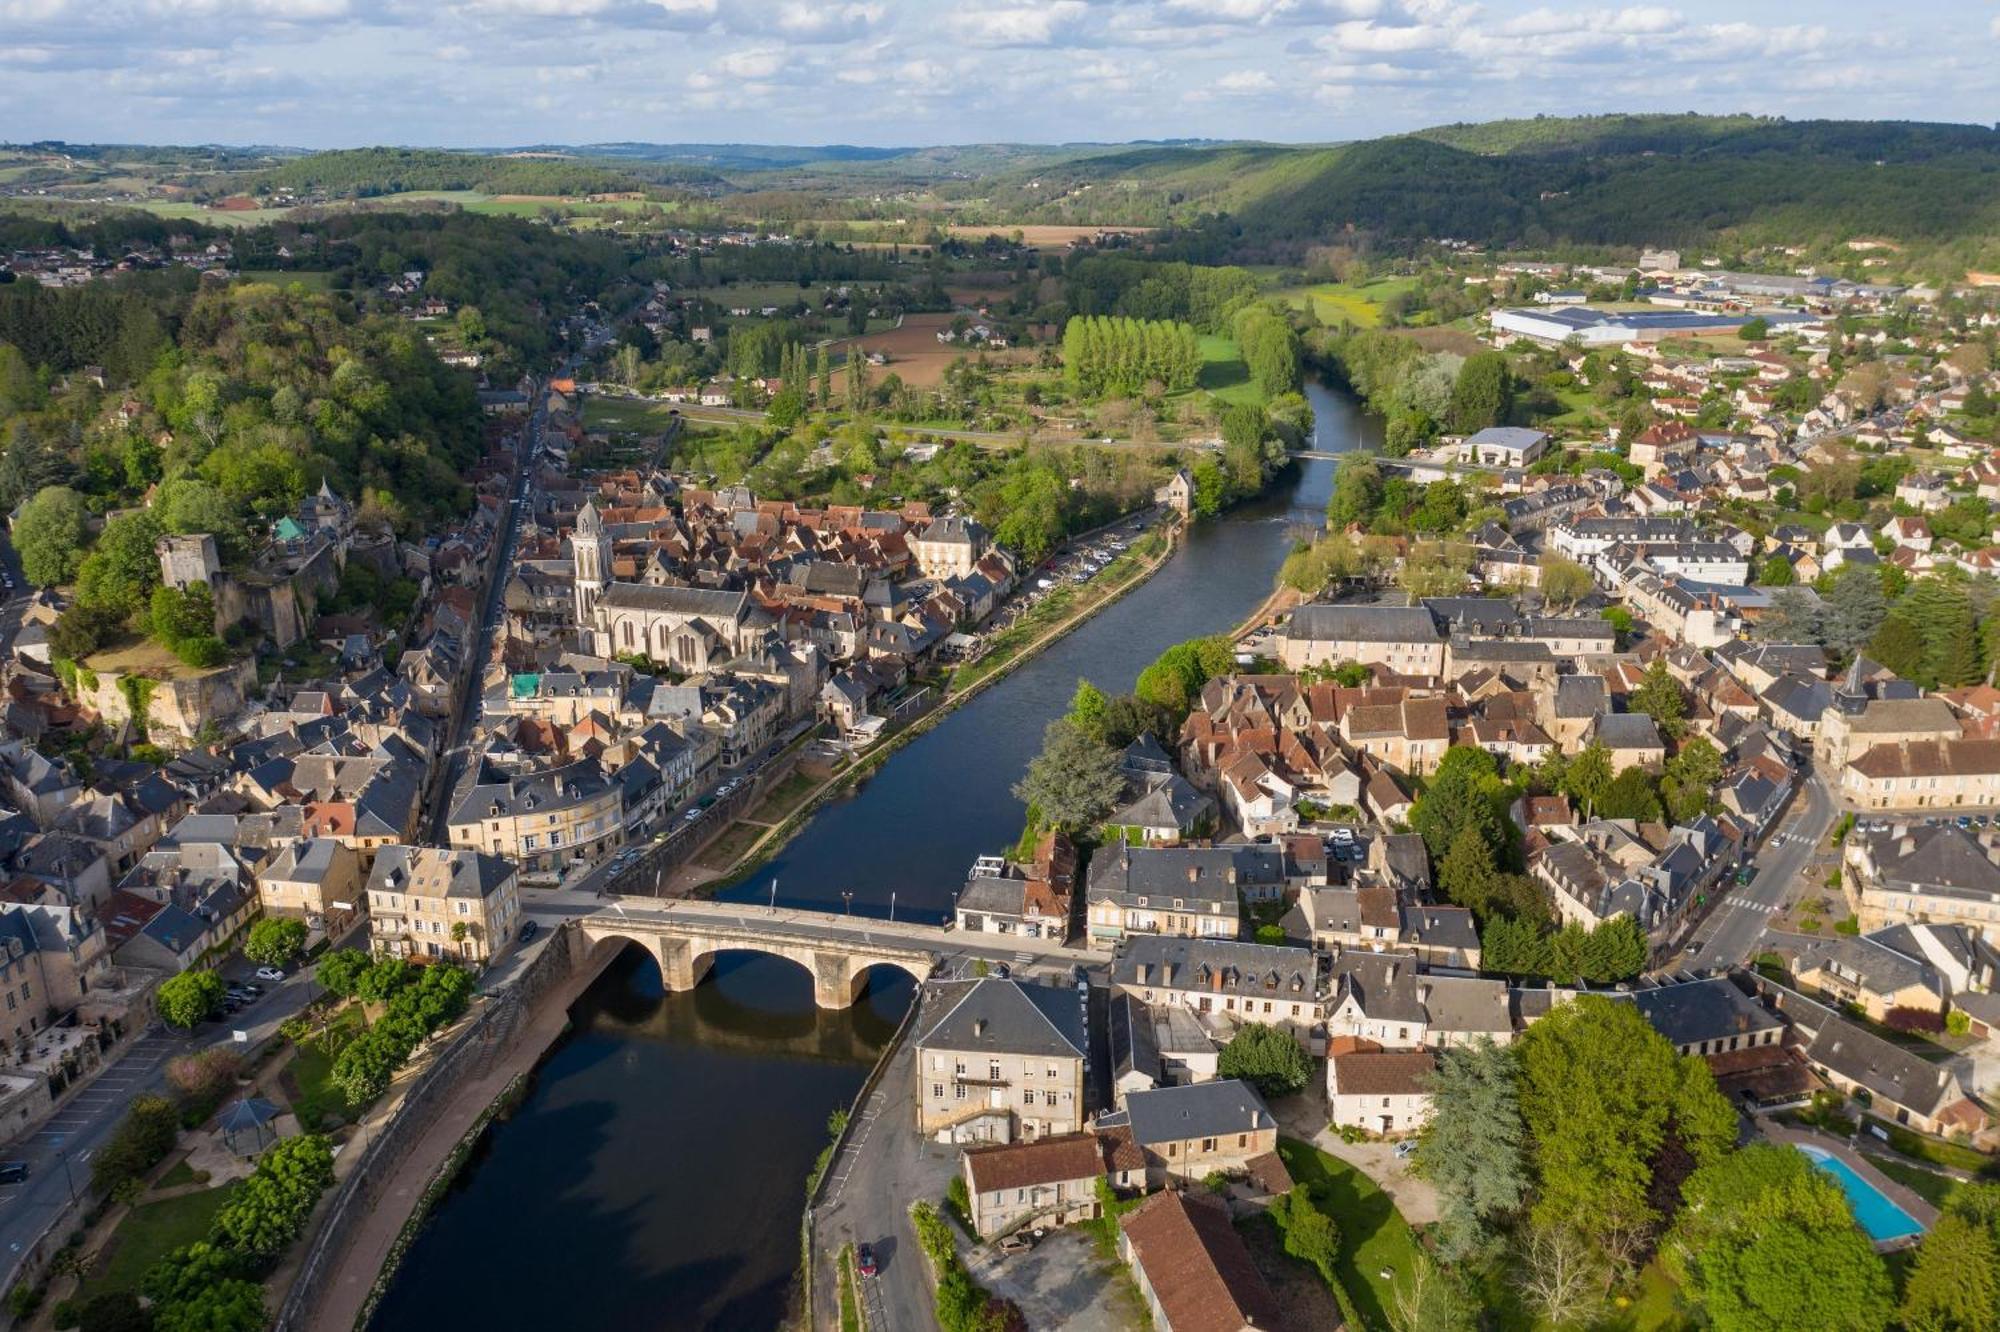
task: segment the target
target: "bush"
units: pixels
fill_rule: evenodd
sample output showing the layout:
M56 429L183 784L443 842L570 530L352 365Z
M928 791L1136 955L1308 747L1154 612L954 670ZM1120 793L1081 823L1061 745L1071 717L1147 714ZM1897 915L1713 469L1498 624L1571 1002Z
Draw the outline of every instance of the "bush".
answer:
M241 1074L242 1061L232 1050L215 1048L197 1054L172 1058L166 1066L166 1080L186 1110L201 1112L198 1118L204 1118L234 1086Z
M1303 1089L1312 1075L1311 1059L1290 1034L1275 1027L1259 1023L1250 1023L1242 1027L1223 1049L1218 1060L1218 1078L1240 1078L1251 1083L1266 1098L1295 1094Z
M77 1327L80 1320L80 1305L75 1299L65 1299L57 1302L52 1308L51 1315L52 1325L61 1332Z
M162 1097L142 1095L134 1098L111 1139L91 1160L91 1189L100 1194L109 1194L128 1182L133 1183L160 1162L172 1150L179 1132L179 1111L172 1102Z
M1907 1006L1898 1006L1890 1009L1885 1016L1885 1025L1896 1031L1910 1033L1942 1034L1946 1028L1946 1019L1938 1011Z
M970 1232L972 1221L968 1188L962 1175L954 1175L947 1186L945 1194L946 1205L959 1222Z
M236 1187L215 1217L212 1238L216 1244L247 1254L263 1257L275 1256L301 1234L321 1194L333 1181L332 1154L325 1138L308 1134L282 1141L263 1153L253 1174Z
M42 1304L43 1296L41 1289L25 1282L13 1286L8 1295L7 1306L10 1313L15 1319L26 1319Z
M1970 1016L1962 1010L1955 1009L1946 1015L1945 1022L1946 1031L1953 1036L1964 1036L1970 1033Z
M77 1325L80 1332L148 1332L152 1325L152 1319L148 1311L142 1307L137 1294L129 1290L111 1290L95 1295L80 1307Z

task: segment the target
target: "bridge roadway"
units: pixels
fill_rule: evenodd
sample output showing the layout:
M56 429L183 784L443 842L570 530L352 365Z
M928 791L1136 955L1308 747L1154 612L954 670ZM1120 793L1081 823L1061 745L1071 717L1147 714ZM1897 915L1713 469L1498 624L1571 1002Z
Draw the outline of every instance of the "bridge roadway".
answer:
M814 981L816 1002L823 1008L841 1008L852 1004L872 966L894 966L922 982L948 960L983 959L1018 965L1041 963L1088 965L1101 959L1058 940L966 932L944 925L889 920L879 917L693 898L605 897L570 891L536 894L526 909L538 919L576 923L586 941L626 940L644 946L658 961L666 989L677 992L697 986L719 951L751 951L788 958L806 969Z

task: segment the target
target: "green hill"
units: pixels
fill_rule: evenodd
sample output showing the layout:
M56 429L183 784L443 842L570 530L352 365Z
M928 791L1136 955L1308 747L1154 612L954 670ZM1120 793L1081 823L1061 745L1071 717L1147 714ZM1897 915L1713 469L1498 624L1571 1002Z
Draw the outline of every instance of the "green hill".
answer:
M494 194L567 195L637 191L653 186L719 185L719 178L705 168L676 162L604 161L565 156L503 156L466 152L388 148L370 148L314 153L251 175L243 187L262 196L286 189L295 193L354 198L417 191L476 190Z
M1700 244L1725 234L1764 240L1883 235L1917 242L1977 241L2000 236L2000 134L1987 127L1896 122L1786 121L1748 117L1605 116L1449 126L1408 135L1330 147L1233 145L1217 148L1163 148L1099 155L986 182L980 188L990 205L1042 222L1184 224L1227 213L1229 234L1241 245L1306 243L1354 228L1392 242L1447 237L1502 246Z

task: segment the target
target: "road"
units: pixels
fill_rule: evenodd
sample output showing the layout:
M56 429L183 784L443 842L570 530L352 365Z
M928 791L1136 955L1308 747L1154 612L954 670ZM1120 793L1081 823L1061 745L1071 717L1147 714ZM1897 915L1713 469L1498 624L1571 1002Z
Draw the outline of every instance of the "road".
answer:
M1752 861L1757 870L1751 884L1739 887L1727 880L1723 886L1728 894L1698 929L1685 968L1700 973L1716 971L1750 961L1774 911L1782 904L1817 849L1825 845L1839 809L1825 783L1816 774L1808 777L1791 811Z
M8 1159L27 1163L31 1170L25 1183L0 1188L0 1269L10 1278L16 1264L74 1197L82 1197L88 1184L90 1159L111 1135L133 1097L165 1092L164 1068L169 1059L215 1046L236 1044L234 1031L246 1032L246 1046L258 1043L309 1002L318 989L310 971L297 972L227 1021L204 1023L192 1033L180 1034L158 1025L140 1036L66 1103L36 1133L3 1149ZM253 966L239 957L219 970L229 979L247 979Z
M837 1268L832 1259L843 1245L867 1243L873 1247L879 1274L861 1280L871 1328L918 1332L936 1327L934 1289L907 1211L913 1200L939 1200L956 1170L959 1148L938 1143L916 1132L913 1117L914 1037L903 1039L861 1114L861 1121L840 1156L831 1164L826 1193L815 1214L814 1237L821 1260L814 1264L818 1310L838 1310Z
M498 557L492 568L465 668L467 680L446 736L447 746L427 822L429 845L448 845L447 824L451 801L467 763L471 729L481 707L483 674L501 612L501 603L534 473L533 465L545 421L546 401L537 387L534 404L517 448L516 476L504 514Z

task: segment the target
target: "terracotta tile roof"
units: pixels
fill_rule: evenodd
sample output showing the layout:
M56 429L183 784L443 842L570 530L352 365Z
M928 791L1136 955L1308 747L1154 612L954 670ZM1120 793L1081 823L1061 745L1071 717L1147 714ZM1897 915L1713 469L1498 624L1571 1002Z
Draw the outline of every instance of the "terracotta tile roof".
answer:
M1282 1325L1277 1305L1222 1205L1176 1192L1159 1193L1120 1220L1120 1226L1169 1325L1177 1332L1241 1332L1242 1328L1277 1329Z
M1038 1140L967 1149L964 1154L974 1190L981 1193L1096 1177L1104 1173L1104 1148L1092 1134L1078 1133Z
M1921 741L1873 746L1848 765L1866 777L1880 779L1957 774L1988 774L2000 772L2000 740L1968 740Z

